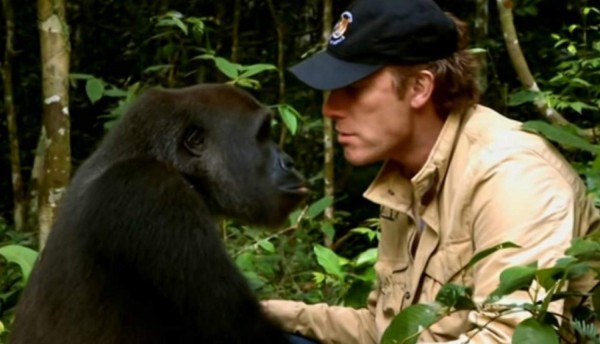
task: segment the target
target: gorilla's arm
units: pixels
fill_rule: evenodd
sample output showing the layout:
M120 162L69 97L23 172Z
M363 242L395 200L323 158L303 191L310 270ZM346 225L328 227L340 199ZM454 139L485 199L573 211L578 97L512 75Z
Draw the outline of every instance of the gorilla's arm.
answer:
M287 343L283 336L262 313L258 304L245 280L229 257L220 239L217 227L198 193L176 170L154 160L135 159L120 162L112 166L90 184L78 206L77 219L72 228L77 228L86 244L88 253L94 255L101 269L112 275L107 280L133 281L130 285L142 289L120 299L137 298L136 302L147 302L165 306L165 317L174 317L172 324L178 327L175 331L191 331L185 337L207 343L242 343L251 338L258 343ZM194 333L201 328L203 333Z

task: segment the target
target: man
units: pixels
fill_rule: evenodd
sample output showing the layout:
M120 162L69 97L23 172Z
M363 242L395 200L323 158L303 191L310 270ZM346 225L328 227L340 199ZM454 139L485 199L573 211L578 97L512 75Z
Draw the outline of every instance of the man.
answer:
M505 268L537 262L540 267L549 267L562 257L572 238L598 225L598 214L579 177L553 147L540 137L521 130L521 124L478 104L473 57L465 50L467 40L463 24L447 15L431 0L357 0L341 16L325 50L290 69L298 78L313 88L332 91L323 107L324 115L334 120L338 142L343 146L345 158L355 166L386 160L376 179L365 193L365 197L381 206L381 237L376 268L378 284L369 297L367 308L358 310L321 304L311 305L293 301L273 300L264 302L266 312L283 322L287 330L326 343L377 343L395 315L412 304L433 301L442 284L452 282L473 286L475 300L482 300L498 286L500 272ZM445 318L421 334L422 342L509 343L516 324L529 316L524 312L491 320L497 313L464 311ZM515 242L521 248L500 250L467 271L459 271L475 253L507 241ZM501 300L506 303L530 301L526 292L518 292ZM550 310L562 313L562 304L553 303Z

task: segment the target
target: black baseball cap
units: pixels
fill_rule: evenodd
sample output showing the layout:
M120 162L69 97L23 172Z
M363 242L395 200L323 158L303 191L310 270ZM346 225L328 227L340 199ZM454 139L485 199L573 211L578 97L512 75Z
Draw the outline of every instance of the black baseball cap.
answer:
M409 65L429 62L447 57L458 50L458 31L452 19L441 10L433 0L356 0L341 15L329 39L326 49L288 69L304 83L313 88L321 90L331 90L344 87L370 75L387 65Z

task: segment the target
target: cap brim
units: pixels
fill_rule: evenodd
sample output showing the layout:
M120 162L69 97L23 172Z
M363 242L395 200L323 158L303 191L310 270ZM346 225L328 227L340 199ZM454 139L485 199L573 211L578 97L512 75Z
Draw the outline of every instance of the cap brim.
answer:
M383 65L371 65L348 62L337 58L333 56L326 51L322 51L294 66L289 69L297 78L309 86L319 90L333 90L347 86L372 74L383 67Z

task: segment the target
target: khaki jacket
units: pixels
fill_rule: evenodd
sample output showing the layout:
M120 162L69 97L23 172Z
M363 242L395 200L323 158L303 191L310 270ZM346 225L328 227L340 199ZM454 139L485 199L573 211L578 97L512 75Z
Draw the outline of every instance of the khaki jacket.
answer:
M394 162L387 162L365 194L366 198L381 205L381 236L378 261L375 266L378 278L377 286L368 299L368 308L359 310L322 304L310 305L293 301L273 300L265 303L266 311L283 322L288 331L301 333L325 343L362 344L378 343L387 326L397 313L412 304L433 301L442 284L452 282L473 286L475 300L482 300L498 286L500 272L507 267L538 261L538 267L548 267L562 257L572 238L599 226L599 216L580 178L554 148L539 136L521 130L521 123L508 119L486 107L479 106L465 114L450 114L425 165L411 180L405 179ZM443 319L421 335L420 342L462 342L471 337L471 343L509 343L514 327L528 316L528 312L506 316L488 324L493 314L464 311ZM459 272L475 253L506 241L511 241L522 247L500 250L480 262L471 270ZM524 291L502 299L503 304L530 300ZM562 302L551 303L551 311L562 312ZM478 331L472 329L487 324L486 328Z

